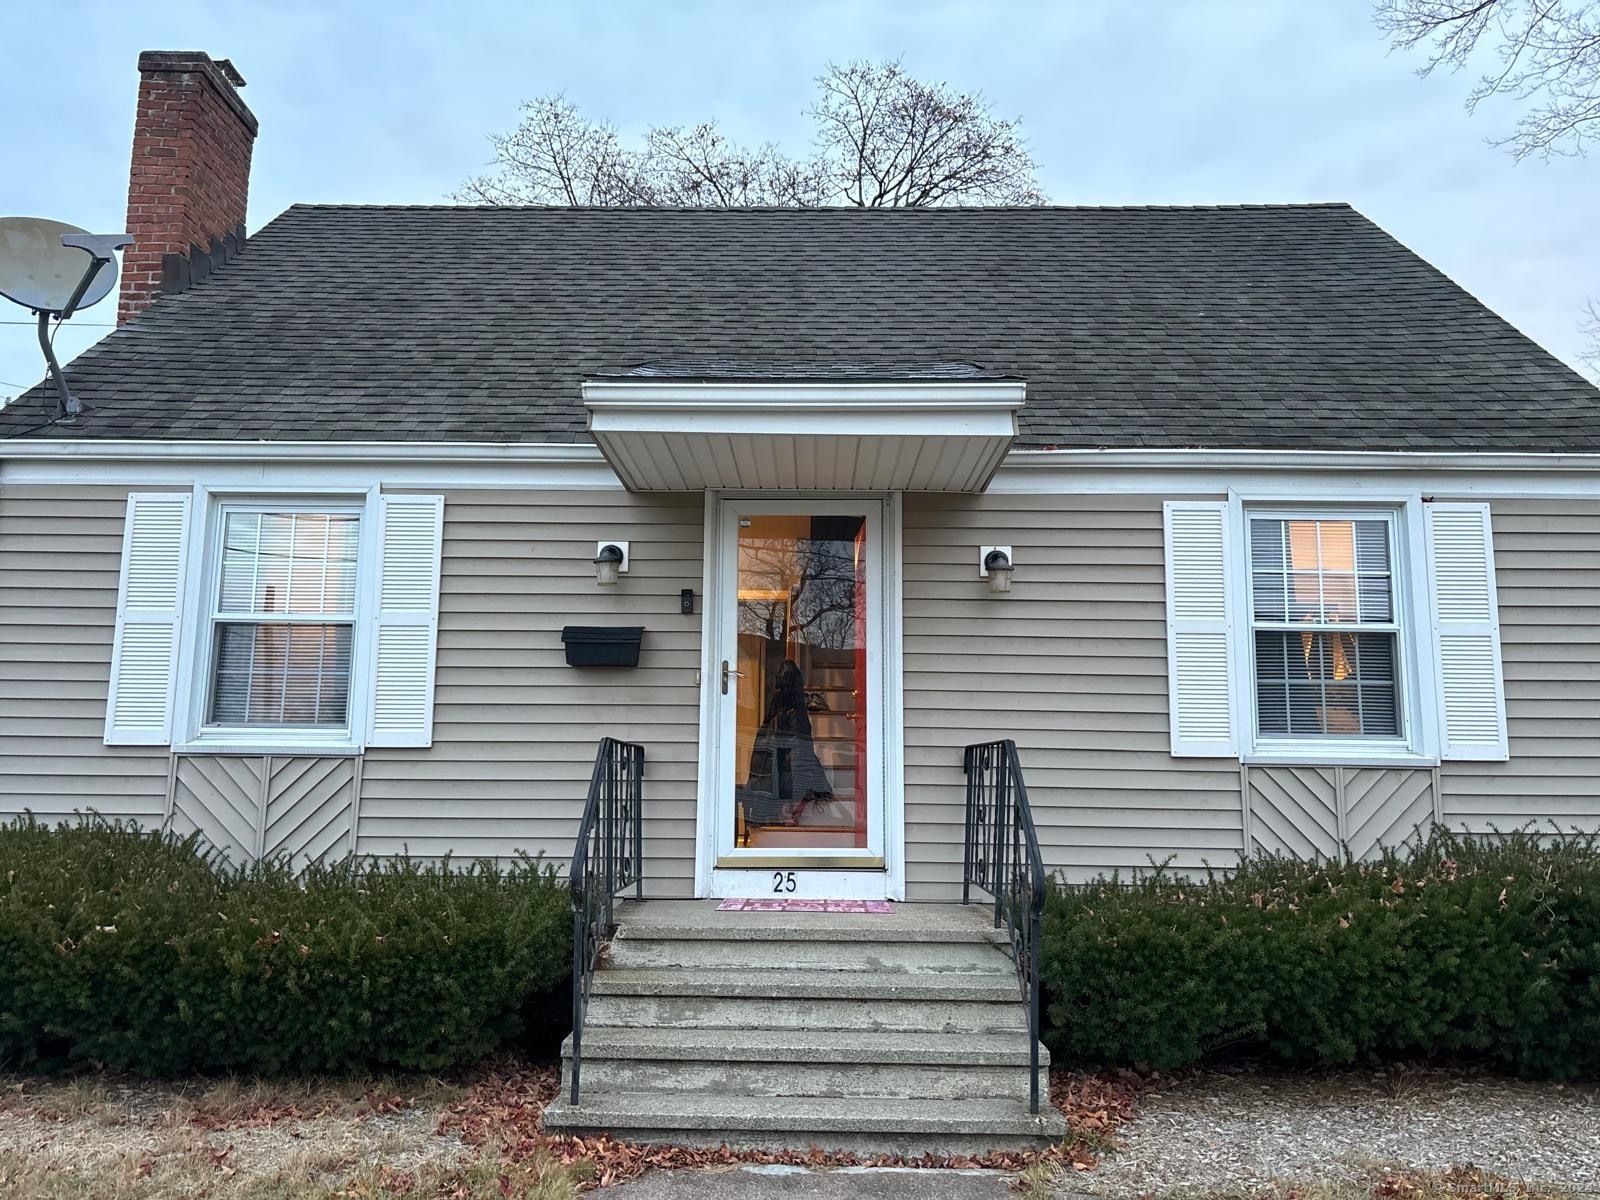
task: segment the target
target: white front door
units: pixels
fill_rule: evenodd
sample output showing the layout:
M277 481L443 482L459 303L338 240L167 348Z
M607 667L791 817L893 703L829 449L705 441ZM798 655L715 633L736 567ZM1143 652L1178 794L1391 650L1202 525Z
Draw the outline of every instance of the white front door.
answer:
M716 551L708 578L703 737L708 735L700 828L703 891L715 896L880 899L902 890L891 874L891 847L898 852L900 836L889 828L886 759L886 628L894 611L886 586L885 501L879 498L767 500L727 498L716 501Z

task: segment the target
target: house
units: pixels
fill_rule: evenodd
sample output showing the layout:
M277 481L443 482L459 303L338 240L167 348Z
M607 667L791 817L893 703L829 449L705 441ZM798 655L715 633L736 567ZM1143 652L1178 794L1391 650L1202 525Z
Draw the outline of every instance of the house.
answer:
M1076 879L1163 862L1194 870L1258 850L1363 855L1428 826L1600 825L1600 393L1349 206L887 210L693 210L294 206L242 239L253 119L231 67L195 53L144 55L118 329L68 368L87 415L56 422L40 388L0 411L0 811L56 819L84 809L201 834L236 861L267 855L571 856L598 746L605 737L644 747L642 874L646 896L948 901L962 897L968 745L1014 740L1046 869ZM658 915L658 944L705 947L694 930Z

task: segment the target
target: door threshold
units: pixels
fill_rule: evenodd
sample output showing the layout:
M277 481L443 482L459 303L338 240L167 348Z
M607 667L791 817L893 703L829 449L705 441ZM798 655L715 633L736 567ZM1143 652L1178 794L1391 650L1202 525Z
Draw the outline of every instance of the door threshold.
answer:
M882 856L854 855L822 856L818 855L787 855L756 852L718 856L714 864L717 869L738 869L759 870L763 869L856 871L882 871L886 869L886 859Z

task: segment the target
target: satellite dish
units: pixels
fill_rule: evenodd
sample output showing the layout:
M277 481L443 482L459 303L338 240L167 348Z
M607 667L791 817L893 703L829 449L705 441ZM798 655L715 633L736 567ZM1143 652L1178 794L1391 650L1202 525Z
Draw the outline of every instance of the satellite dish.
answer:
M94 258L103 259L75 307L87 307L105 298L115 284L117 271L114 259L94 252L100 248L82 244L87 240L99 240L76 226L42 218L14 217L0 219L0 295L34 311L64 312ZM63 244L64 237L73 238L73 244Z
M0 219L0 295L37 313L39 340L60 400L57 419L74 417L86 407L69 392L52 348L48 325L53 318L58 324L81 308L95 304L109 294L118 276L114 251L133 243L126 234L94 235L75 226L42 218L14 217Z

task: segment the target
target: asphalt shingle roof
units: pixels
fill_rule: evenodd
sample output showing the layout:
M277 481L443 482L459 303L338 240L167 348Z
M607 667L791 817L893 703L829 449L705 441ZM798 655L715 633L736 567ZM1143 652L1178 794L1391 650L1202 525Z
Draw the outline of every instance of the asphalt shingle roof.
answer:
M46 395L37 388L0 413L0 436L306 440L569 441L586 438L579 386L585 378L624 375L652 363L728 363L747 376L839 376L842 364L971 365L982 374L1025 379L1024 446L1600 451L1600 392L1347 205L1221 208L696 210L294 206L262 229L242 256L190 291L164 298L69 365L70 383L94 410L74 425L38 429Z

